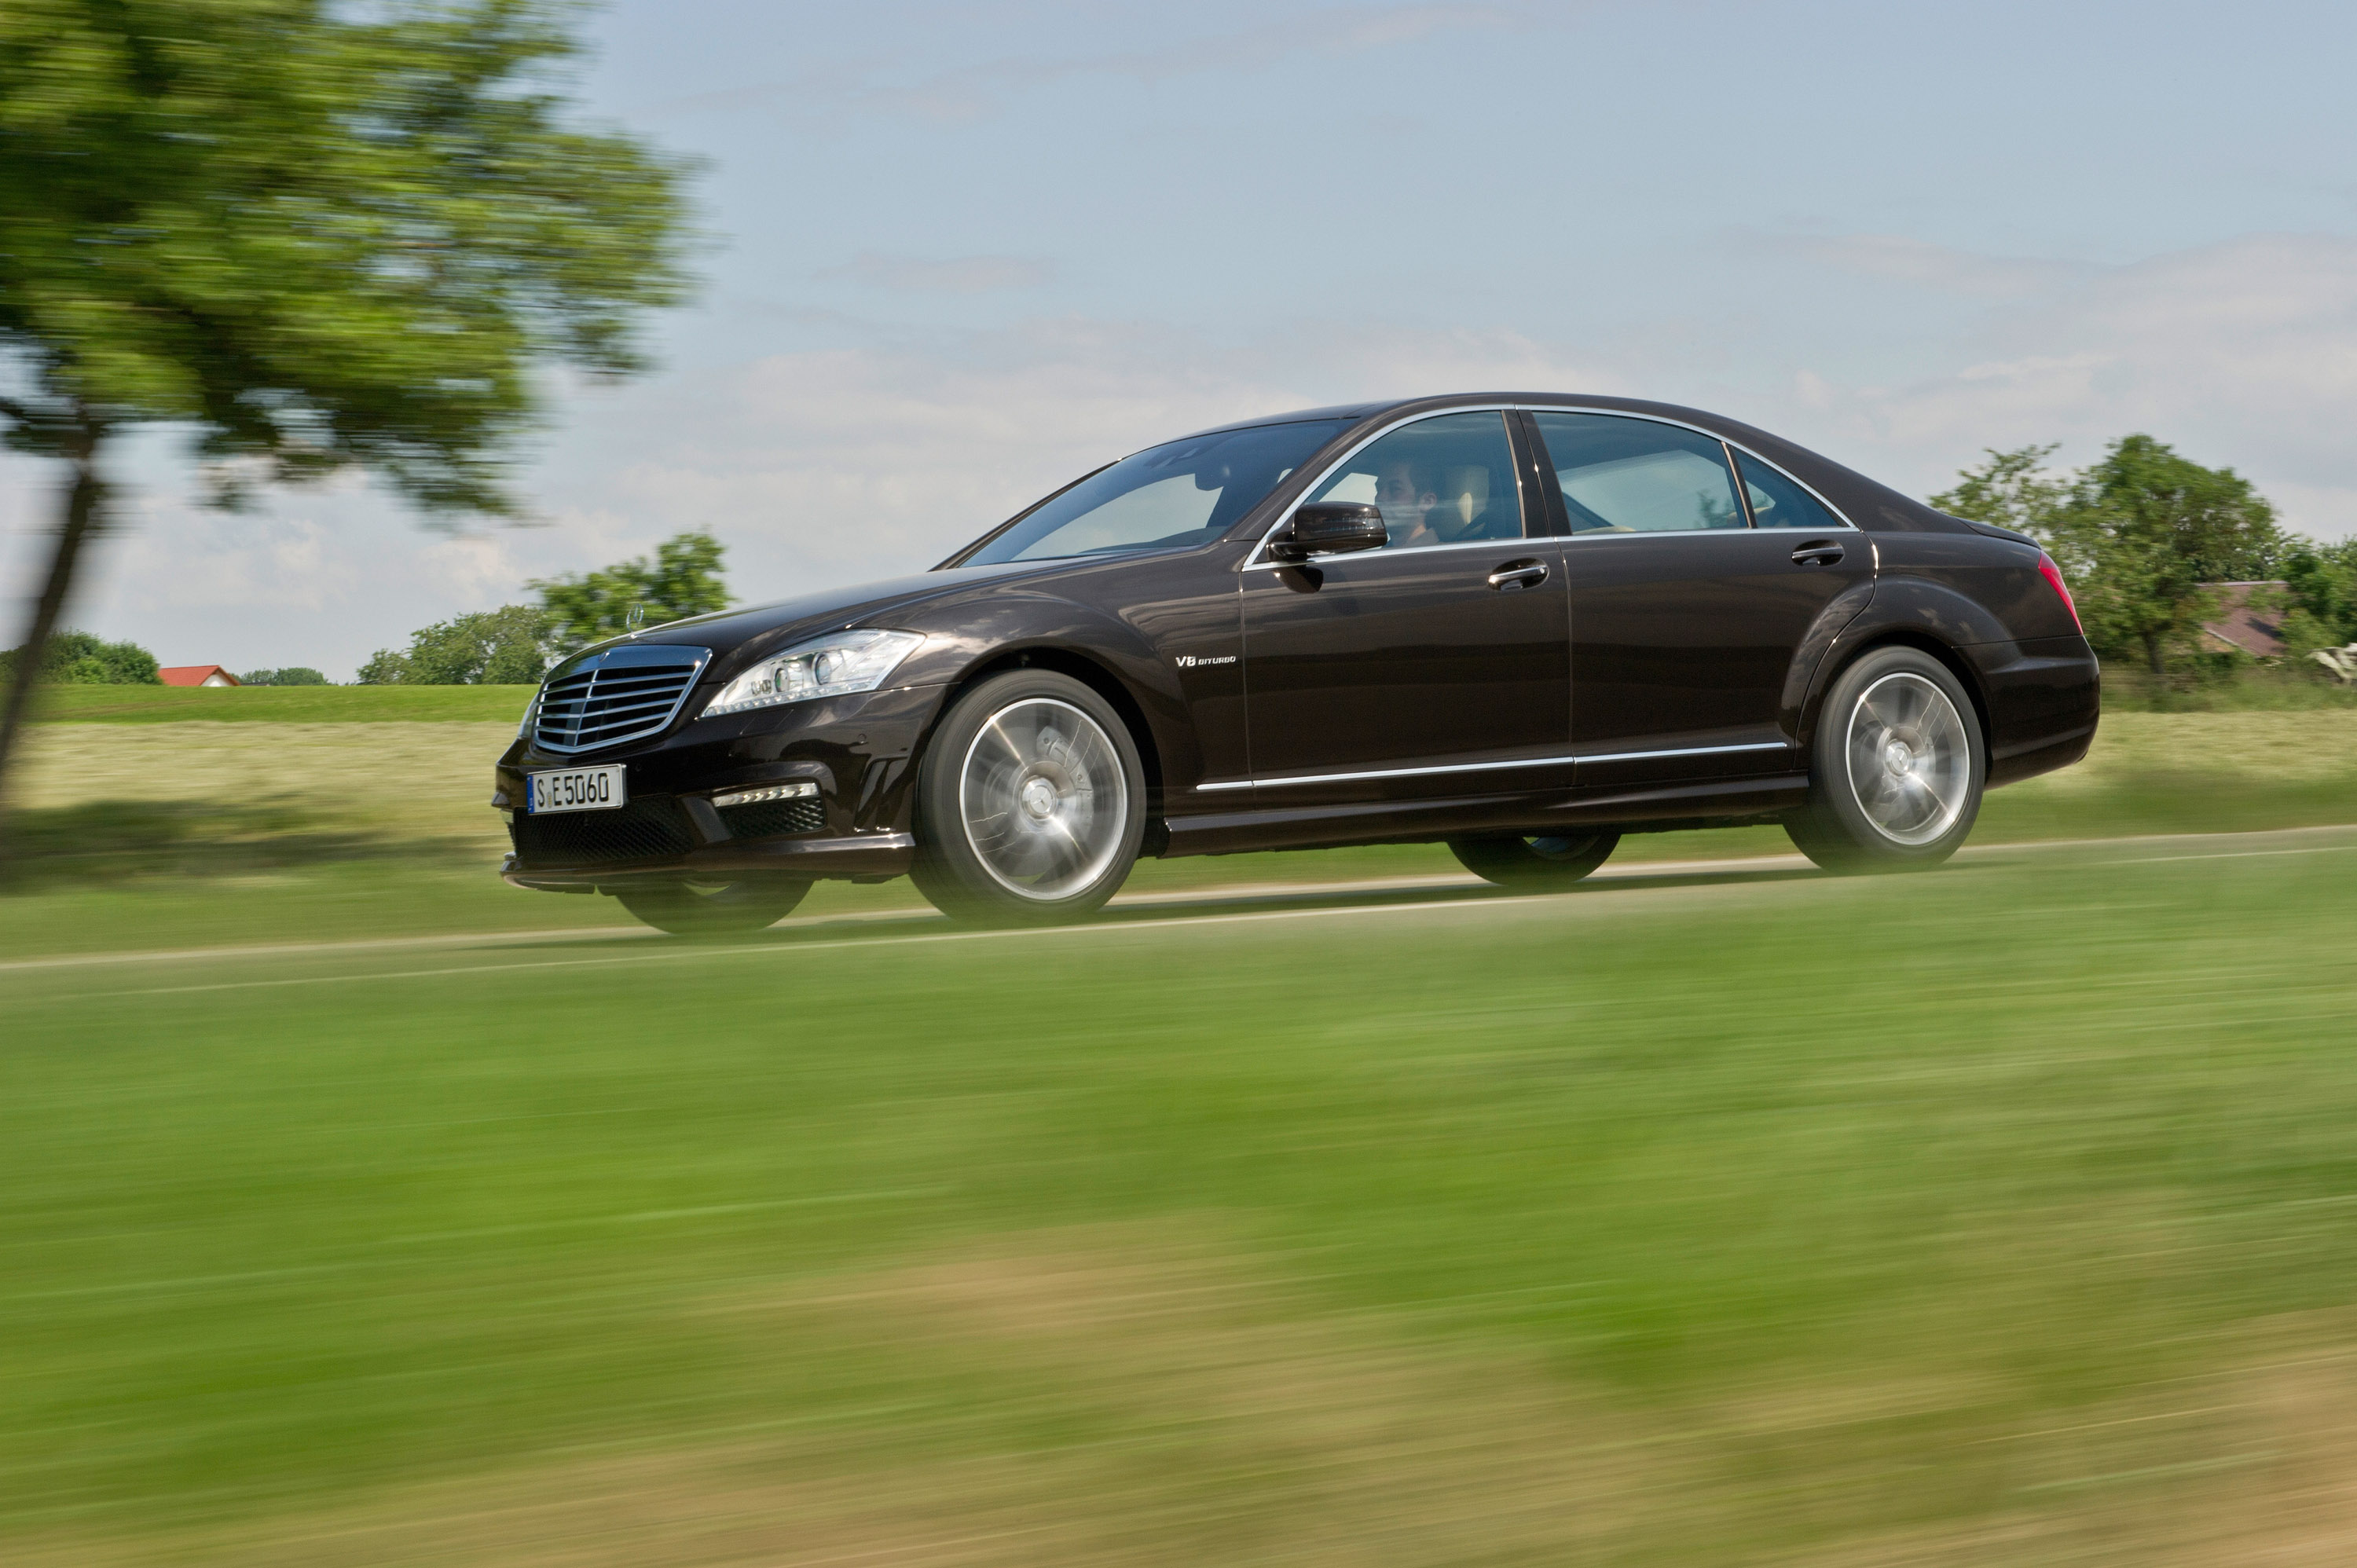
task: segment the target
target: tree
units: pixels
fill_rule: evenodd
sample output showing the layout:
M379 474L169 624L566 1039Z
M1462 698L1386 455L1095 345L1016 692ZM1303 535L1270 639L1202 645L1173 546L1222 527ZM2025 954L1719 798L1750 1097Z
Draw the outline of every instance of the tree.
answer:
M151 652L129 641L108 643L87 632L68 632L53 636L46 642L37 681L57 684L161 684L157 660ZM12 678L18 668L22 649L0 652L0 671Z
M725 548L710 532L685 532L659 545L652 563L642 557L575 577L532 582L551 617L557 647L567 651L628 631L633 607L642 610L644 624L651 625L726 608L729 602L720 564Z
M307 667L288 667L281 669L254 671L239 677L241 683L247 686L319 686L330 683L321 671Z
M2053 446L1987 451L1988 462L1960 474L1958 486L1931 499L1931 504L1953 513L2027 532L2053 555L2070 581L2092 643L2102 652L2136 650L2155 675L2166 675L2169 656L2190 648L2201 623L2216 614L2216 601L2204 584L2269 577L2285 559L2291 542L2276 523L2272 505L2230 468L2207 469L2148 435L2138 434L2114 442L2103 458L2067 481L2045 474L2040 467Z
M508 606L495 611L465 615L417 630L406 653L381 650L359 671L358 684L528 684L539 682L551 662L548 614L535 606Z
M1930 498L1929 504L1951 515L2016 530L2045 542L2059 514L2069 506L2073 487L2070 478L2048 474L2041 465L2059 446L2053 444L2007 450L1984 448L1987 460L1977 468L1960 471L1955 488Z
M2094 612L2108 633L2141 645L2153 674L2165 674L2167 653L2190 644L2201 622L2217 614L2216 600L2203 584L2272 577L2288 542L2276 523L2272 505L2230 468L2210 469L2188 460L2148 435L2132 435L2115 443L2103 459L2082 474L2066 522L2098 564Z
M679 297L683 166L618 134L572 125L560 72L577 54L573 5L544 0L11 0L0 9L0 425L13 449L57 460L63 477L50 560L24 643L38 650L54 631L85 544L108 521L107 456L117 435L144 423L190 430L219 502L236 505L258 484L366 468L426 511L511 515L520 509L502 483L507 454L539 422L543 364L557 360L608 377L640 368L630 330L644 309ZM0 779L26 713L36 659L19 662L0 722Z
M2282 636L2296 653L2341 647L2357 639L2357 539L2327 545L2299 540L2286 554L2281 573L2287 585L2287 604Z

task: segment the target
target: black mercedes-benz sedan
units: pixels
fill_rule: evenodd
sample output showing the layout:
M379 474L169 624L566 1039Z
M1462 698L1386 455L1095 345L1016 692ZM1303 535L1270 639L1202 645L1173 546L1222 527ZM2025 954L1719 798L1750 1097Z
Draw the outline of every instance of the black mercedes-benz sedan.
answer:
M1628 399L1491 393L1312 410L1210 429L1138 452L1077 479L922 574L662 625L578 652L552 670L496 773L514 845L503 875L522 887L616 895L636 916L671 931L754 929L791 910L815 878L911 878L946 913L995 921L1060 919L1095 909L1140 857L1402 842L1446 842L1469 869L1501 886L1568 886L1633 832L1778 821L1818 865L1845 871L1926 866L1948 857L1972 830L1984 790L2079 760L2098 722L2098 670L2056 565L2027 537L1944 515L1793 444L1706 412Z

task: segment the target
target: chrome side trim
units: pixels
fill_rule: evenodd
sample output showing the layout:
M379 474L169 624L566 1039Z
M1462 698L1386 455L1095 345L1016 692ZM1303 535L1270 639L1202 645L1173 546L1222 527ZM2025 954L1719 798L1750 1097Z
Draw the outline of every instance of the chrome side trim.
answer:
M1318 784L1579 764L1791 749L1789 742L1780 742L1521 759L1496 762L1297 776L1275 779L1209 783L1195 786L1198 793L1306 784Z

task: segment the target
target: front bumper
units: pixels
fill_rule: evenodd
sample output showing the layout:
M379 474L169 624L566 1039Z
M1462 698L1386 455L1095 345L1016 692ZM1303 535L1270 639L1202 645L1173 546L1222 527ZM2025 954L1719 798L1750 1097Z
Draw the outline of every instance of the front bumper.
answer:
M619 810L533 817L510 812L511 853L500 874L515 886L551 891L585 891L635 881L691 879L721 881L754 875L879 879L906 873L914 850L909 817L916 746L939 710L946 687L902 688L689 722L663 736L608 751L558 756L541 752L522 736L497 763L494 779L508 802L526 800L525 775L541 769L621 764L626 769L627 806ZM713 804L714 795L795 780L815 784L815 799L723 809Z

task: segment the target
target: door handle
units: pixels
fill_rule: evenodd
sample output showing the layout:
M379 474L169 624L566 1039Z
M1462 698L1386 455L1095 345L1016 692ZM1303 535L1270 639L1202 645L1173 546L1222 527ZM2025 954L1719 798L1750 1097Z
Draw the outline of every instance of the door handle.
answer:
M1815 541L1804 544L1792 553L1791 559L1797 565L1828 565L1840 563L1846 553L1840 544L1825 541Z
M1549 574L1549 568L1542 562L1523 561L1509 563L1490 574L1487 580L1491 588L1502 591L1519 590L1534 586L1544 581Z

